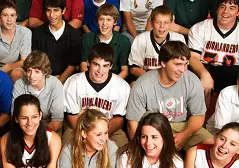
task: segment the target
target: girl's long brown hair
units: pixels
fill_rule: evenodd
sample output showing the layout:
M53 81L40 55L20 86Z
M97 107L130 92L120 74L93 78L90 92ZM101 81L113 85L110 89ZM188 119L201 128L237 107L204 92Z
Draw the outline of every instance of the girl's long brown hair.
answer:
M143 167L142 162L145 155L145 152L142 146L140 141L141 137L141 131L143 126L148 125L154 127L161 135L163 139L163 147L159 157L160 163L160 164L159 168L175 168L175 166L173 162L173 158L177 157L176 153L177 153L175 145L171 127L167 118L163 115L159 113L151 113L147 115L140 121L135 134L131 142L128 144L119 149L118 154L117 164L120 168L121 166L121 160L122 154L126 153L128 157L128 159L127 164L131 166L131 168L141 168Z

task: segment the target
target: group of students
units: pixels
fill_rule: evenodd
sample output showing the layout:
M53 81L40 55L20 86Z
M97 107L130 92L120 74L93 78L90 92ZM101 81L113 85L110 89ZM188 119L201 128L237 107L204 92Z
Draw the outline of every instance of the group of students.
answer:
M43 122L44 111L40 109L46 107L39 102L46 100L41 98L42 93L49 89L47 80L52 77L49 76L50 70L44 71L51 66L46 54L38 51L34 51L28 56L24 62L24 68L27 74L25 79L29 84L27 88L42 86L37 89L31 89L36 93L21 94L14 99L13 106L13 110L10 131L1 138L1 148L3 167L47 167L86 167L172 167L226 167L237 167L238 163L236 155L239 151L239 123L235 122L231 123L225 125L214 138L214 145L209 145L201 144L189 149L183 162L177 152L184 144L178 146L174 129L179 127L183 122L177 124L176 114L180 115L171 111L172 114L167 114L165 110L161 113L152 109L150 114L141 109L142 118L139 119L135 132L130 134L131 141L118 148L117 139L112 142L111 134L113 124L109 122L113 122L117 121L119 116L107 112L106 110L117 109L117 102L109 102L100 100L100 97L94 96L88 99L84 96L82 101L76 97L83 95L93 94L92 88L97 89L103 84L103 94L95 93L99 96L105 95L107 91L113 92L117 91L116 95L120 96L118 92L123 92L128 86L124 90L121 86L127 84L124 80L116 75L109 72L113 56L113 51L106 43L97 43L89 50L89 72L75 74L66 81L63 90L65 99L64 104L68 113L81 111L79 115L67 115L68 121L76 120L73 124L73 132L70 139L61 150L61 138L51 129L46 129L45 126L53 128L54 122L47 124ZM142 81L151 83L151 87L159 83L164 86L167 81L165 77L157 83L150 81L157 79L156 72L162 77L168 74L171 79L174 86L176 86L189 78L191 83L200 83L199 80L193 81L195 75L185 70L189 56L189 50L184 43L176 41L171 41L163 44L159 54L161 56L162 66L160 70L152 70L137 80L132 90L131 95L136 94L136 90ZM191 96L195 98L197 102L199 109L203 108L205 111L205 104L202 100L204 99L202 87L194 85L199 94L194 93L185 97L186 106L190 110L197 105L190 106L193 102ZM176 74L172 73L172 66L177 65L183 74ZM201 141L202 131L191 136ZM110 80L107 82L93 85L89 84L91 80L101 82L103 81ZM146 91L139 94L147 94L151 102L156 96L150 96ZM134 100L129 99L129 109L138 98ZM194 92L190 85L184 85L190 89L186 92ZM95 109L89 109L97 106L100 111ZM149 80L144 79L149 77L155 77ZM62 90L50 89L58 92ZM125 108L121 101L121 108ZM128 124L132 125L132 118ZM144 90L143 84L139 87ZM142 96L140 101L145 101ZM44 58L47 61L39 61ZM50 91L46 95L51 96ZM55 105L60 106L62 102ZM53 84L57 84L57 79ZM38 96L36 91L40 91ZM124 140L120 138L118 142ZM100 68L102 73L98 72ZM178 103L175 97L175 103ZM132 114L127 112L128 116ZM108 115L114 115L112 118ZM127 100L127 97L122 99ZM164 91L166 92L167 86Z
M60 154L61 146L61 140L59 136L51 130L45 128L43 123L39 100L35 96L28 94L23 94L14 101L14 108L11 126L11 131L3 136L1 140L1 149L3 166L7 168L16 167L33 167L66 168L70 167L77 168L81 168L85 167L92 168L111 168L115 167L122 168L150 167L155 168L180 168L187 167L185 168L220 167L228 167L235 168L239 166L239 162L236 156L239 152L239 123L233 122L224 125L217 135L215 136L213 145L198 145L188 150L185 158L185 162L181 159L177 152L175 145L171 127L167 117L159 113L147 113L140 121L135 134L131 142L119 149L112 141L108 139L109 121L103 113L95 109L88 109L78 117L76 128L74 130L72 140L65 144Z
M120 15L116 7L108 4L101 4L96 13L96 19L99 31L85 33L81 39L80 31L73 28L78 21L74 20L68 22L63 20L69 1L59 0L44 0L41 11L45 12L48 21L37 27L32 34L29 29L16 25L17 9L13 0L6 0L1 6L1 27L0 60L1 66L0 77L0 122L1 146L3 167L113 167L238 167L237 155L239 151L239 127L237 115L238 107L238 86L228 86L239 82L238 69L238 50L237 35L238 25L236 19L239 1L235 0L219 0L216 19L207 19L194 25L189 32L188 47L183 35L169 31L175 27L173 11L165 5L155 6L156 1L147 1L146 4L134 0L133 5L136 11L132 12L127 3L120 5L126 9L124 13L127 30L120 33L114 30ZM225 87L219 96L215 112L205 130L203 127L206 110L205 97L209 97L213 87L218 94ZM132 18L142 6L148 10L142 18L151 31L137 30L132 27ZM188 151L184 163L177 152L182 149ZM62 138L64 146L61 150L61 137L64 117L68 123L64 125L64 133ZM128 138L122 128L126 114ZM76 65L80 65L80 73L74 74ZM195 74L187 70L188 62ZM141 20L134 22L140 27Z

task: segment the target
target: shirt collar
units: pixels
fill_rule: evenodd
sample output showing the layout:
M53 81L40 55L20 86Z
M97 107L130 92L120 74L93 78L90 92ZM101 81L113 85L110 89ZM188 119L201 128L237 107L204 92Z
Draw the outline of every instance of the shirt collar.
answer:
M69 24L65 22L65 26L62 36L65 35L69 34L70 32L69 27L70 25ZM49 22L46 22L45 24L44 22L43 29L46 33L51 33L49 29Z
M114 30L113 33L111 41L110 40L109 44L116 43L117 45L118 39L114 39L119 37L119 35L118 37L116 33ZM100 36L99 38L100 32L99 30L95 32L94 42L100 42Z
M24 77L23 78L24 82L26 85L27 92L33 95L34 95L35 91L35 90L32 86L28 81L26 76ZM45 81L44 92L47 94L49 92L49 88L48 84L47 80L48 82L48 77L46 77Z
M143 167L157 168L159 167L160 163L159 159L155 164L151 165L148 161L146 156L144 156L143 163Z
M15 33L14 38L18 36L20 31L19 29L19 25L16 25ZM0 38L2 41L2 34L1 25L0 28Z

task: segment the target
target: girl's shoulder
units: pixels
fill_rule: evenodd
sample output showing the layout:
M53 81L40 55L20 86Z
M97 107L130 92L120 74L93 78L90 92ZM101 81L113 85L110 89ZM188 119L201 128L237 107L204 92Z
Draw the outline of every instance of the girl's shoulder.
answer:
M173 159L174 164L176 168L184 168L184 163L182 159L181 159L177 154Z
M1 146L4 145L5 146L8 139L9 133L9 132L5 134L0 138Z

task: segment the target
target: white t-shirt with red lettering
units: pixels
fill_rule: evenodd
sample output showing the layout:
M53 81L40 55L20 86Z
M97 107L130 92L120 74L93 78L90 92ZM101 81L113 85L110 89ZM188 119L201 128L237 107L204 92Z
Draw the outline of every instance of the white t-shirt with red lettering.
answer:
M238 48L239 40L239 27L237 22L235 22L235 25L229 30L223 30L219 28L216 22L216 18L215 20L211 19L207 19L203 21L196 24L190 29L189 34L189 38L188 45L191 50L200 54L201 56L201 62L208 64L217 65L239 65L239 52Z
M184 36L178 33L173 32L169 32L165 40L160 44L159 44L154 40L153 33L152 31L146 31L136 36L132 44L131 48L131 52L128 59L130 67L131 65L135 65L142 68L147 71L149 70L156 69L161 67L160 62L158 58L158 53L162 45L167 41L181 41L186 44Z
M126 113L126 107L128 100L130 91L130 87L127 82L117 75L112 73L112 77L104 88L97 92L88 81L86 77L86 73L79 73L74 75L67 79L64 85L64 104L65 112L73 114L78 114L82 110L88 108L93 109L97 109L104 113L110 119L115 115L119 115L124 116Z

